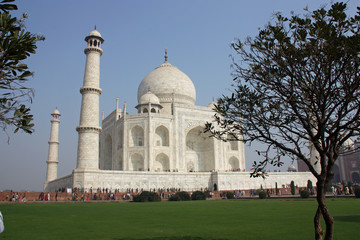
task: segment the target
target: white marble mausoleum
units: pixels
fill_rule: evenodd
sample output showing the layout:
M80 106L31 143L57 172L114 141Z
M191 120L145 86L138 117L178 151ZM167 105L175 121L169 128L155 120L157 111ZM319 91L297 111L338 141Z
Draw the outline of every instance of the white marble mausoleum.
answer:
M275 188L275 183L279 186L287 185L293 180L297 186L306 186L308 179L315 181L310 172L279 172L269 173L268 179L256 178L250 178L250 173L245 170L245 155L243 142L233 141L223 142L210 137L204 131L205 122L213 122L213 102L206 106L196 106L196 90L194 84L190 78L175 66L168 62L167 52L165 55L165 61L143 78L139 85L137 94L138 104L134 106L137 110L137 114L127 114L126 105L119 108L118 101L112 113L103 119L100 128L99 102L102 91L100 87L100 58L103 52L101 46L104 41L99 32L95 28L85 39L87 46L84 51L86 55L85 71L83 85L80 90L82 99L79 125L76 129L78 133L78 143L77 166L70 175L58 178L57 173L59 143L58 138L58 128L60 121L60 113L56 109L52 114L52 127L49 144L49 157L47 161L47 176L44 185L45 191L54 191L60 188L78 188L86 190L101 188L116 189L123 192L129 189L147 190L176 188L186 191L191 191L203 189L216 190L255 189L261 186L265 188Z

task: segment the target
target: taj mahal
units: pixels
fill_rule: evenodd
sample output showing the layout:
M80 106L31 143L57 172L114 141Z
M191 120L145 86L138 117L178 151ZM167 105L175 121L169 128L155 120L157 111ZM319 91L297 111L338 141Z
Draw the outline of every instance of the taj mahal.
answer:
M137 110L137 114L128 114L126 104L120 107L117 100L116 108L107 117L100 116L99 107L100 96L102 92L100 85L100 58L103 53L101 46L105 41L96 29L89 33L85 38L87 45L84 51L86 58L85 70L83 84L80 90L82 97L79 126L75 129L78 133L77 163L75 169L68 175L61 177L57 177L57 168L58 164L60 111L56 109L52 114L46 180L44 184L44 191L54 191L60 188L77 188L87 191L91 189L104 188L124 192L128 189L150 190L175 188L185 191L191 191L203 189L216 190L255 189L262 187L275 189L275 185L284 186L293 181L300 187L306 185L308 180L316 181L310 172L271 172L265 180L261 178L250 178L250 173L245 170L245 159L244 142L234 141L223 142L209 136L204 130L205 123L214 121L213 102L206 106L196 106L196 90L193 82L188 76L168 61L167 51L165 51L164 62L157 67L143 78L138 87L137 96L138 104L134 106ZM102 122L100 127L100 117Z

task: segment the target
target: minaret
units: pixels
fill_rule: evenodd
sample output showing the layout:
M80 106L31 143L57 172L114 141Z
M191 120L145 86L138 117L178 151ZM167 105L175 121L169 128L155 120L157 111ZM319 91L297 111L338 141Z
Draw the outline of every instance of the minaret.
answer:
M102 91L99 87L100 77L100 57L103 52L101 45L104 41L100 34L95 28L85 39L87 46L84 50L86 57L85 71L84 76L83 85L80 89L80 93L82 94L82 101L81 106L80 121L79 125L76 129L78 134L77 169L99 169L99 135L101 131L99 124L99 97Z
M310 162L313 166L313 167L318 174L322 173L321 172L321 166L319 153L317 152L313 143L309 143L310 158Z
M51 115L52 116L51 123L51 130L49 143L49 147L47 165L47 172L45 184L44 189L46 189L47 185L47 183L57 178L58 153L59 140L58 139L59 134L60 114L59 112L56 108Z

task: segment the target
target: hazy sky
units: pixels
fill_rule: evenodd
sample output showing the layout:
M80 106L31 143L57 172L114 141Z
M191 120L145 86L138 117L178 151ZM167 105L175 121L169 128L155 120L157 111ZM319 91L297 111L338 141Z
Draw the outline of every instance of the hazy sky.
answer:
M83 51L86 46L84 39L96 26L105 41L102 47L100 87L104 91L100 97L100 111L105 111L105 116L115 109L117 96L121 106L126 102L128 113L134 113L137 102L137 88L143 78L164 61L164 48L168 49L169 62L177 67L191 78L196 88L197 97L196 104L205 106L218 97L229 92L231 80L231 59L229 55L234 53L230 47L230 43L237 38L243 39L248 36L255 36L259 27L263 27L272 17L273 13L279 11L289 16L291 9L300 14L307 5L311 11L329 2L324 0L292 0L212 1L206 0L158 1L152 0L116 1L64 0L60 1L38 0L16 0L19 10L11 14L18 15L26 11L29 16L26 22L27 31L43 34L47 39L43 42L39 42L37 53L25 62L35 74L26 85L35 89L35 98L31 106L35 119L35 132L31 135L22 133L12 134L12 130L8 129L11 138L8 145L6 133L0 132L0 190L11 189L15 191L26 190L42 190L46 174L46 164L50 131L50 114L57 107L61 114L58 177L70 174L76 166L77 142L77 133L75 129L78 125L81 97L79 90L82 85L85 62L85 55ZM251 163L258 158L253 147L246 149L247 170L251 169ZM349 12L354 12L358 1L348 0ZM287 168L290 163L286 163L283 169Z

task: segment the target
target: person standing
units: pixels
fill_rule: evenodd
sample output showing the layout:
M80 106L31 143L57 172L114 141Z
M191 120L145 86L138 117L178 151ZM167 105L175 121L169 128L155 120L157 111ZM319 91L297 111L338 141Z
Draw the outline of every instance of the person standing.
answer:
M2 215L0 210L0 232L1 234L4 230L3 216Z

